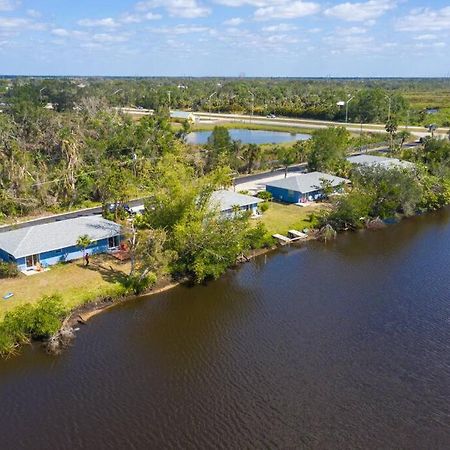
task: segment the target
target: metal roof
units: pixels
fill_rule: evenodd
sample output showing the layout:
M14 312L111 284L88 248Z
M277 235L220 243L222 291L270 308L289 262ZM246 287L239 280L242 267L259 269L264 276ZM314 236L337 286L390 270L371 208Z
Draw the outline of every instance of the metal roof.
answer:
M226 190L219 190L213 192L210 200L212 205L218 206L221 212L229 210L236 206L242 207L251 205L259 203L264 200L258 198Z
M384 168L413 168L414 164L410 162L397 159L398 158L392 158L364 154L348 157L347 159L350 163L360 165L371 167L378 166Z
M0 233L0 248L11 255L16 259L27 256L74 246L81 235L88 235L92 241L108 238L114 236L119 235L121 231L120 225L99 216L89 216L87 217L79 217L45 224L35 225L5 232Z
M265 186L271 186L303 193L303 194L316 191L320 189L322 185L322 180L326 180L330 182L333 187L335 187L343 183L349 183L349 180L343 178L320 172L309 172L311 173L302 174L278 180L268 182Z

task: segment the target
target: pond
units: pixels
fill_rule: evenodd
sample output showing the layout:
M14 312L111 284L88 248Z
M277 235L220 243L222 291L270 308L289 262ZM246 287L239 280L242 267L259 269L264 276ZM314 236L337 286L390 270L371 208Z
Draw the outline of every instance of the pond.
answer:
M238 140L245 144L279 144L287 142L291 142L301 140L306 140L310 138L310 134L294 133L275 131L259 130L237 129L228 129L229 133L232 140ZM196 131L189 133L186 137L186 141L188 144L197 145L205 144L213 131Z

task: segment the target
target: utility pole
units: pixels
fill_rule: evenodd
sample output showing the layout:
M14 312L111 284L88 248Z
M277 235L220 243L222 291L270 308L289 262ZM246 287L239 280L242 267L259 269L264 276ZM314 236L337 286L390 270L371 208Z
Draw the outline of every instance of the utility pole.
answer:
M346 102L346 113L345 122L347 125L348 121L348 106L352 99L353 101L354 97L355 96L351 96L351 98L349 93L348 96L349 97L347 101Z
M169 110L170 113L171 105L171 91L166 92L168 93Z
M392 98L389 96L387 95L385 96L388 101L388 121L390 121L391 117L391 106Z
M255 97L253 93L252 91L251 93L250 89L248 92L251 94L252 98L252 104L251 115L253 118L254 112L254 101Z
M209 109L209 113L211 113L211 98L218 93L217 92L216 90L215 92L214 92L208 97Z

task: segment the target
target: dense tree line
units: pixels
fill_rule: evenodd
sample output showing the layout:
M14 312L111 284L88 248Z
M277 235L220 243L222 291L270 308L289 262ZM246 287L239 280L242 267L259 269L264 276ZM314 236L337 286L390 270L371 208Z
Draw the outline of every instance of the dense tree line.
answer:
M313 79L177 78L111 78L67 79L19 78L0 82L0 93L2 101L8 104L15 99L26 99L37 105L53 104L58 111L77 109L88 98L95 98L112 107L134 106L158 110L165 108L234 113L274 114L284 116L344 121L346 116L345 102L348 102L348 118L353 122L384 122L394 116L403 123L427 125L433 121L433 117L427 117L426 109L435 107L435 92L442 92L443 96L447 95L449 83L448 79L422 80L372 79ZM438 125L448 125L449 118L438 116ZM414 100L411 105L408 99Z

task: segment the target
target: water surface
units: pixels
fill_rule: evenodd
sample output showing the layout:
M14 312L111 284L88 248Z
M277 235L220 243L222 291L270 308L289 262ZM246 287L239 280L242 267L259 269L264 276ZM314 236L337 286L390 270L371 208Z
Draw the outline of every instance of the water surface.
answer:
M282 132L278 131L255 130L239 129L228 129L229 133L232 140L238 140L245 144L270 144L272 143L277 144L301 140L306 140L310 138L309 134ZM213 131L198 131L187 134L186 139L187 143L198 145L207 143L207 141L212 132Z
M92 449L120 448L241 449L245 448L318 449L449 449L450 385L450 212L415 218L381 231L342 235L332 244L311 243L308 247L285 249L231 271L219 281L195 288L179 287L147 300L133 301L94 318L80 333L73 346L60 357L49 357L36 347L27 348L20 357L0 363L1 449Z

